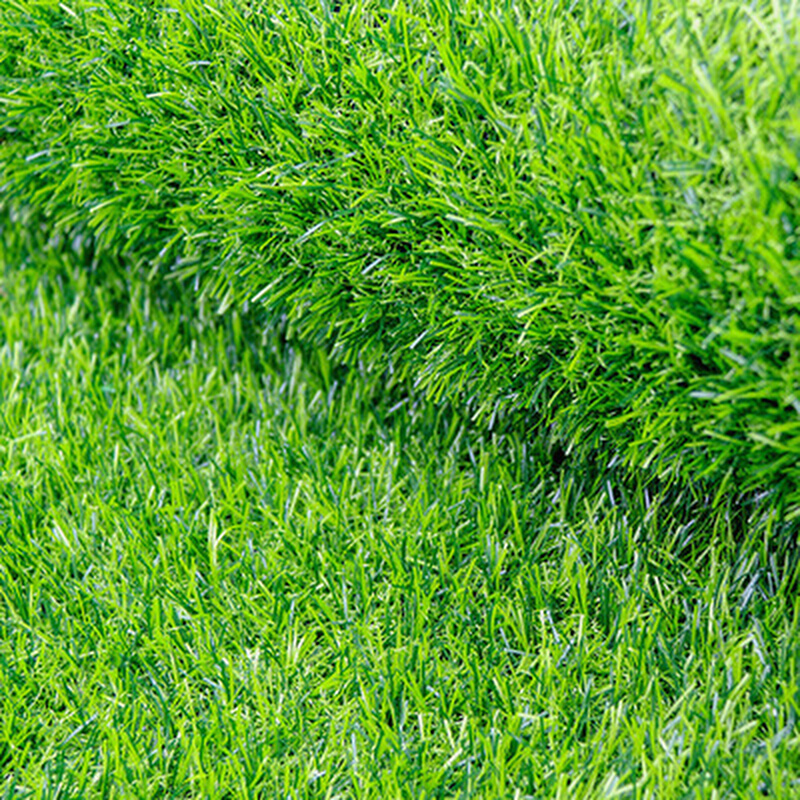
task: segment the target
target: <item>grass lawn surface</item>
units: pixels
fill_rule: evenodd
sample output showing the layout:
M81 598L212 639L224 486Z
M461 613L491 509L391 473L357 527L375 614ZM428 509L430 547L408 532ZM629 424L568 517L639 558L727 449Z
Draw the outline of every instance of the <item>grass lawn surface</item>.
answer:
M610 466L596 472L555 464L541 441L480 430L449 408L414 399L367 369L339 372L272 339L244 314L215 315L185 292L159 292L129 273L97 283L78 244L55 239L26 251L19 229L8 224L0 291L0 782L3 798L143 797L416 797L796 797L800 791L797 552L784 529L767 538L742 535L738 527L687 516L688 498L675 489L655 497Z
M256 303L277 317L286 316L305 341L325 339L339 361L388 360L433 399L460 397L481 418L524 408L538 424L552 425L570 451L615 450L633 468L686 481L705 480L717 495L768 491L800 522L800 23L798 0L540 0L176 0L169 4L122 0L4 0L9 12L0 15L0 188L18 206L35 206L71 239L75 230L137 263L155 279L191 275L226 308Z
M96 798L381 798L800 798L800 7L797 0L340 0L0 0L0 800Z

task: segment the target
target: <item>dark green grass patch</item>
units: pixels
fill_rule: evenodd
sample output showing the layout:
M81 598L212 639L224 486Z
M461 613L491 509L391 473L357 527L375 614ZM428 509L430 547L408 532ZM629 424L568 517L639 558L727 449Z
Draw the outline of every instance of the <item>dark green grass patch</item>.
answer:
M179 291L167 297L132 273L75 255L72 241L7 227L0 285L0 794L9 798L645 797L796 797L800 778L798 553L783 522L766 537L736 527L729 513L692 517L692 498L675 489L654 495L612 464L592 472L556 463L541 438L483 433L455 411L386 387L385 376L368 370L332 373L321 356L306 360L271 334L254 337L261 322L234 311L222 316Z
M736 2L510 3L431 0L343 2L266 1L154 4L77 0L71 3L6 1L0 25L0 171L7 196L46 210L62 229L90 232L100 248L129 255L153 275L199 275L224 307L257 299L307 340L329 335L341 360L379 356L435 397L458 397L483 418L522 408L540 425L551 425L568 451L616 451L635 468L704 484L718 499L740 490L773 490L796 516L800 481L799 209L800 16L790 0Z

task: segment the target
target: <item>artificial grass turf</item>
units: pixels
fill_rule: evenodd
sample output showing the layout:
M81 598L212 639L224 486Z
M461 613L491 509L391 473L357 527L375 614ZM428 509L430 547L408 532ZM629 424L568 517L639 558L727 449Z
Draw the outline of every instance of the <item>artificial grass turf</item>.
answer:
M263 321L232 310L219 317L188 290L163 291L120 267L106 268L83 242L41 239L32 220L4 220L0 292L0 791L3 797L414 797L794 797L800 792L798 555L787 523L766 537L735 529L720 509L692 519L692 504L674 487L654 497L619 467L557 469L537 438L486 432L448 407L425 402L369 370L334 371L258 330Z
M288 313L303 337L331 336L340 358L355 360L366 348L417 381L435 397L460 395L478 416L522 408L540 425L552 425L567 450L615 450L632 466L662 477L706 482L706 490L724 502L730 492L772 491L776 513L800 514L799 212L800 16L796 0L579 2L307 2L284 0L153 3L83 0L67 3L14 0L0 22L0 178L9 196L47 208L58 225L87 227L107 248L128 253L154 271L200 275L225 306L256 298L278 314Z

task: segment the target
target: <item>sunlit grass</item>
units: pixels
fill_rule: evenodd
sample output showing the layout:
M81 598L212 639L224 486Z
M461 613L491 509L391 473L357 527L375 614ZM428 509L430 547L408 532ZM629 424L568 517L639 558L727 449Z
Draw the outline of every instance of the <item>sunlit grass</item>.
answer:
M170 5L119 0L5 0L0 7L0 798L799 797L800 511L800 8L795 0L590 2L177 0Z
M257 315L215 314L180 291L169 297L121 269L87 270L87 254L57 241L8 255L0 283L0 783L5 797L627 797L796 796L800 776L797 554L786 528L767 539L744 537L721 516L713 533L685 510L692 507L676 488L655 497L608 464L595 473L556 465L541 437L489 434L448 407L424 402L375 373L331 369L322 355L305 358L270 333L261 338Z
M354 361L366 351L389 359L434 397L458 395L484 418L524 407L538 425L553 425L567 450L616 449L629 463L654 475L707 480L708 492L770 489L787 495L791 513L800 513L800 358L798 329L800 301L800 128L800 15L796 0L697 2L642 0L616 3L508 2L258 0L246 3L179 0L168 7L138 2L14 0L0 22L0 177L9 196L46 210L62 229L88 228L105 247L126 253L153 274L198 274L224 307L255 299L279 315L287 312L303 337L331 336L339 358Z

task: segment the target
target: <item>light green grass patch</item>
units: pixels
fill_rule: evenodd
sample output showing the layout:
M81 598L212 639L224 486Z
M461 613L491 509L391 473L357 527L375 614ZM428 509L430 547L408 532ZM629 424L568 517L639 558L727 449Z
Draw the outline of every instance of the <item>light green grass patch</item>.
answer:
M409 797L793 797L800 791L798 557L785 528L757 541L718 515L714 530L684 512L688 500L676 488L656 497L607 465L595 472L554 466L541 439L481 431L446 406L427 404L370 370L329 370L266 333L252 314L217 315L179 291L161 294L132 274L108 269L99 283L76 242L41 242L30 250L6 247L0 290L0 784L4 797ZM6 242L16 242L20 230L6 225Z

